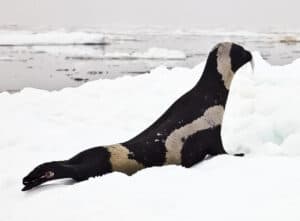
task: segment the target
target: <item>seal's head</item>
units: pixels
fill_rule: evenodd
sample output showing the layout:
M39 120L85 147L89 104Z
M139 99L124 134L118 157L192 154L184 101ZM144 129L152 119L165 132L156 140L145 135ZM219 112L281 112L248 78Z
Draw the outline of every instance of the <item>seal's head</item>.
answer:
M251 61L252 61L252 56L250 52L246 50L241 46L234 43L228 42L224 42L216 45L210 53L207 61L207 65L206 67L208 70L210 72L215 70L221 75L226 89L229 89L230 85L231 82L235 72L241 67L245 64Z
M45 182L56 178L57 176L56 172L58 168L57 169L57 164L53 162L54 163L48 163L42 164L37 167L32 171L25 177L23 179L23 184L26 186L21 190L24 191L28 190Z

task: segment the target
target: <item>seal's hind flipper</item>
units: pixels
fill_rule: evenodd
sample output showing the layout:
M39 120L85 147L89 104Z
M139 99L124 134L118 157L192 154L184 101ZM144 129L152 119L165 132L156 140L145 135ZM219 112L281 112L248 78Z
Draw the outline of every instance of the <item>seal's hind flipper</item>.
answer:
M243 153L236 153L238 154L234 154L234 156L240 157L244 157L246 155Z

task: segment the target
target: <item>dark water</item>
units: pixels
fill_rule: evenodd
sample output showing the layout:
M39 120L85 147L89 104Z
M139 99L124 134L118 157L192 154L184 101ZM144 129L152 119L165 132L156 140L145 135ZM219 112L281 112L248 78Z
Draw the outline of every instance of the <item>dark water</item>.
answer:
M26 87L31 87L49 90L54 90L61 89L65 87L73 87L78 86L88 81L104 78L111 79L125 75L132 75L134 76L146 73L157 66L164 65L170 68L177 66L192 67L205 60L207 54L216 43L223 41L232 41L243 45L250 50L260 51L262 55L269 63L279 65L287 64L300 57L300 45L297 39L298 33L274 33L276 32L262 33L226 32L214 31L209 32L181 31L166 32L161 30L117 31L89 30L85 33L103 33L106 44L72 45L68 44L60 45L54 44L40 45L30 44L2 45L0 48L0 91L7 91L14 92ZM126 53L128 54L137 52L142 53L153 47L174 50L180 50L186 54L186 59L153 59L120 57L116 56L121 53ZM100 56L109 53L118 53L112 58L104 58ZM19 33L14 33L13 39Z

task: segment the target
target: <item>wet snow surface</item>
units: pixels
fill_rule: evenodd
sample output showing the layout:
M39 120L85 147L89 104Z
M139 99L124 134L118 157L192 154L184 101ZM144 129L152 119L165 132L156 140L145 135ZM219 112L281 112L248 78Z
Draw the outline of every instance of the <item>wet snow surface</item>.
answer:
M60 160L69 158L78 152L90 147L115 143L127 140L146 128L166 110L170 104L194 85L202 73L203 63L193 68L175 68L171 70L161 67L155 69L149 74L132 77L127 76L112 80L99 80L87 83L78 88L68 88L55 92L27 88L16 94L0 93L0 128L0 196L0 220L6 221L15 220L70 220L74 221L93 220L227 220L235 221L246 220L281 220L300 220L300 187L300 146L300 97L300 59L287 66L272 66L265 62L258 53L254 53L256 66L253 74L248 64L239 71L234 79L226 111L222 133L225 149L229 152L244 152L248 155L242 158L225 155L209 159L189 169L178 166L170 166L145 169L130 177L117 172L76 184L68 180L52 182L28 192L21 192L21 180L32 168L45 161Z

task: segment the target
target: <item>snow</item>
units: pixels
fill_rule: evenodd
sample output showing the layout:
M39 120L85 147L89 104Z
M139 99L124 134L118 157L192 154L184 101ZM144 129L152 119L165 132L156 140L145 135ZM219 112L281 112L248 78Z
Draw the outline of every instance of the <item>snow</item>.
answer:
M145 128L167 109L169 105L194 85L200 77L204 63L192 69L184 68L176 68L169 70L165 67L158 67L147 74L136 77L125 76L114 80L100 80L89 82L78 88L68 88L55 92L27 88L16 94L0 93L0 128L0 196L0 220L64 220L81 221L85 219L92 220L200 220L273 220L284 220L295 221L300 219L300 174L298 170L300 166L300 119L297 115L300 111L300 74L300 59L287 66L272 66L266 63L258 53L254 53L255 63L255 72L251 72L250 64L243 67L237 74L234 79L226 111L222 133L225 149L230 152L247 152L247 157L235 157L227 155L211 158L189 169L178 166L170 166L145 169L130 177L119 173L114 173L73 185L70 181L58 181L48 184L29 192L21 192L21 179L36 165L46 161L66 159L82 150L93 146L110 144L124 141L134 136Z
M14 58L10 56L0 56L0 61L12 61Z
M102 53L100 49L83 46L65 46L61 47L57 46L33 46L33 50L41 52L44 52L56 55L60 54L69 57L73 58L80 57L86 57L98 59L124 59L135 60L139 59L152 60L182 60L186 59L185 53L179 50L160 48L150 48L144 52L135 52L137 51L129 52L121 52L119 51Z
M105 43L103 34L97 33L89 33L85 32L77 31L70 32L62 30L58 30L45 32L21 31L11 30L12 31L4 30L0 30L0 45L9 45L13 46L24 45L71 45L94 44L103 44Z

